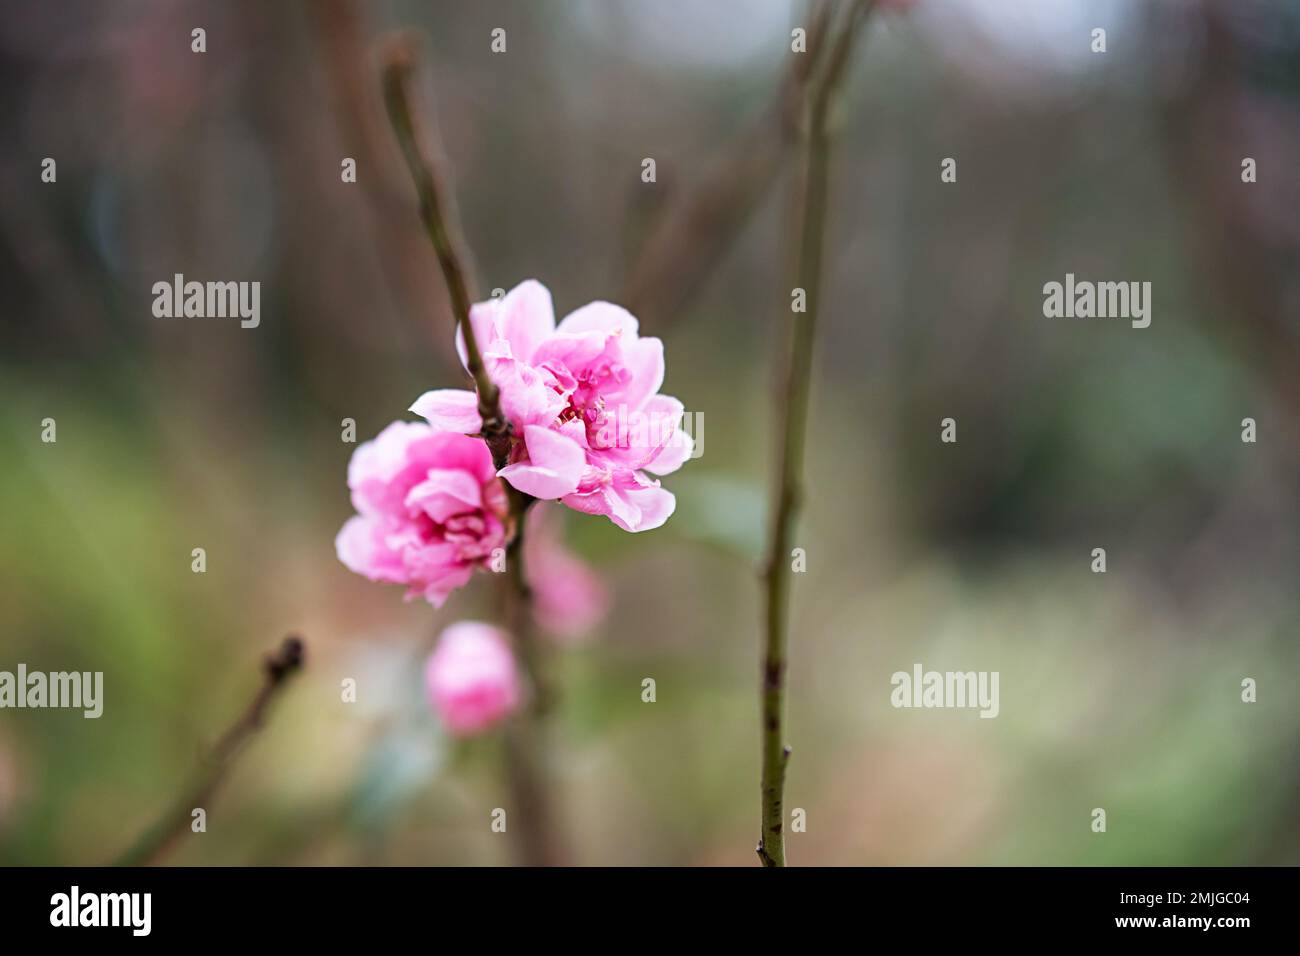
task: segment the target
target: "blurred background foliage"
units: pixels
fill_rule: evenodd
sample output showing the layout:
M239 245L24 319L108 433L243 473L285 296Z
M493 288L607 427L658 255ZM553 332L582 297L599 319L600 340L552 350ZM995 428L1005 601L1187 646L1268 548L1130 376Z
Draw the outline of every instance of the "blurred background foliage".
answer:
M445 294L376 95L377 42L406 26L423 38L422 92L440 127L484 294L531 276L549 284L561 314L597 297L628 303L667 345L667 391L704 418L704 455L667 480L679 509L665 528L634 538L602 520L568 516L569 541L612 585L616 608L598 635L552 654L564 693L549 736L557 806L578 863L753 864L757 824L759 598L754 568L764 535L772 365L787 304L790 30L804 15L785 0L541 0L537 2L77 2L3 4L0 172L0 669L104 670L106 709L97 722L68 711L0 711L0 861L97 864L114 858L161 809L256 686L258 656L288 630L306 637L309 663L208 809L208 833L183 841L174 863L505 863L511 852L488 818L506 799L498 739L452 744L422 704L421 661L445 623L495 613L492 588L481 578L439 612L350 574L334 559L333 536L348 514L341 418L370 438L427 388L458 385ZM1300 472L1300 216L1300 8L1283 0L923 0L876 14L842 103L803 542L809 571L795 580L788 803L809 815L788 849L795 864L1227 864L1300 862L1297 477ZM929 669L1001 671L1001 715L891 709L888 676L919 661ZM1066 274L1153 283L1153 325L1044 319L1041 286ZM262 281L262 324L152 318L150 285L179 271L189 278ZM341 157L358 158L359 184L340 183ZM959 443L938 443L944 416L958 419ZM1089 573L1091 548L1107 548L1108 574ZM1240 703L1241 678L1259 680L1259 703ZM1090 833L1091 808L1107 808L1109 833ZM1092 27L1108 29L1108 53L1089 52ZM939 183L942 158L958 159L958 183ZM207 29L207 54L190 53L192 27ZM38 181L45 156L58 160L57 184ZM1258 444L1239 441L1245 416L1258 420ZM1258 160L1258 183L1240 182L1244 156ZM640 182L642 158L657 159L658 182ZM488 50L496 26L507 28L507 54ZM44 417L57 419L57 444L39 441ZM340 701L344 677L359 683L357 704ZM209 570L192 574L190 549L202 546ZM645 676L657 679L657 703L640 702Z

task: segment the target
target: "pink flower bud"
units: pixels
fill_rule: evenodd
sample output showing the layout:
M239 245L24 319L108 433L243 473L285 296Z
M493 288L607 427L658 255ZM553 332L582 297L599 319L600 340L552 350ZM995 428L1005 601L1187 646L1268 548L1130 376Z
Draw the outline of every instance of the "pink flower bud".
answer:
M451 734L461 737L477 735L492 727L517 709L522 697L519 676L506 632L482 622L460 621L444 629L437 647L427 660L425 675L430 703Z

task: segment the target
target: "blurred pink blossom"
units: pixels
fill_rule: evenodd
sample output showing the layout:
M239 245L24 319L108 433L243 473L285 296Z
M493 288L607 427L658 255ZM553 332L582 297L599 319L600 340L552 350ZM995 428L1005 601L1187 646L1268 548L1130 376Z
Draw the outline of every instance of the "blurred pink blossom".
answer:
M462 621L450 625L442 634L435 650L428 658L425 669L426 687L431 705L452 735L463 737L482 733L515 711L521 702L522 694L518 672L506 632L487 624L473 621Z
M571 640L582 638L595 629L611 608L611 599L608 589L593 569L564 545L556 521L559 516L549 510L550 506L539 503L534 505L527 519L527 532L524 539L524 572L532 591L534 615L539 625L554 636Z
M550 292L540 282L527 279L502 298L474 305L470 320L490 378L500 388L502 410L517 436L508 464L498 474L517 489L540 499L559 500L576 511L607 516L619 527L634 532L660 527L675 509L675 497L644 472L661 475L675 471L691 454L692 440L680 427L684 407L677 399L658 394L664 375L663 345L658 338L638 336L638 321L622 307L598 300L574 311L556 325ZM410 408L438 428L474 433L482 427L474 392L447 389L424 393ZM457 347L464 361L464 338L457 332Z
M423 423L398 422L391 423L372 441L360 445L353 454L348 471L348 483L357 515L347 521L336 538L337 557L350 569L374 581L407 584L407 599L420 596L439 608L452 591L468 582L476 567L489 567L494 549L506 547L507 491L495 475L490 453L482 440L453 432L438 431Z

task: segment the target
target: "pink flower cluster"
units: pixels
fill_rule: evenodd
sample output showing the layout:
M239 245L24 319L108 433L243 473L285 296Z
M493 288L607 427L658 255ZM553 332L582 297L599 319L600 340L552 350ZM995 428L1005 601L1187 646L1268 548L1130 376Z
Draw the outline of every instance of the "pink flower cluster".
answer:
M576 511L607 516L619 527L634 532L660 527L675 509L675 497L645 473L661 475L674 471L692 454L692 440L680 427L684 409L678 400L658 393L665 373L661 340L638 335L637 321L621 307L597 301L575 311L556 326L549 291L531 279L501 298L473 306L470 322L514 436L508 464L496 473L486 444L473 434L482 429L474 391L438 390L425 393L410 408L429 424L393 422L375 440L359 446L350 463L348 481L357 515L345 524L335 543L343 564L372 580L406 584L409 597L421 596L438 607L508 543L506 482L534 498L559 500Z
M421 597L439 607L479 569L501 570L513 530L506 484L536 499L556 500L581 513L604 515L622 529L634 532L660 527L674 511L676 499L651 476L674 472L692 453L692 440L680 429L684 408L676 399L658 393L664 377L663 347L659 339L639 336L636 320L622 308L603 302L589 303L556 325L550 293L530 279L502 298L473 306L470 323L513 435L507 463L498 472L481 431L475 392L441 389L423 394L411 408L428 423L394 422L354 451L347 481L356 512L336 535L336 551L343 565L372 580L406 585L408 598ZM446 629L425 668L429 700L453 735L482 733L515 710L524 696L507 634L486 624L461 622ZM538 623L556 637L576 638L593 629L608 610L609 596L598 577L563 545L539 504L529 513L524 566ZM464 341L458 333L456 347L465 361Z

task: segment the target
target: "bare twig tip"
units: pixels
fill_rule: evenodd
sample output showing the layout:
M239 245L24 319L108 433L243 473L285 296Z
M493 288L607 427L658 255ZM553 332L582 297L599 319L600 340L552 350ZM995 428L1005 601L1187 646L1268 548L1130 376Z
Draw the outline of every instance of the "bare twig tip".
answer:
M279 649L265 658L265 669L269 680L273 683L279 683L303 666L305 655L304 643L298 635L290 635L285 637Z
M413 69L419 55L418 40L410 31L398 31L384 40L380 49L380 58L384 72L391 71L408 73Z

